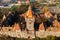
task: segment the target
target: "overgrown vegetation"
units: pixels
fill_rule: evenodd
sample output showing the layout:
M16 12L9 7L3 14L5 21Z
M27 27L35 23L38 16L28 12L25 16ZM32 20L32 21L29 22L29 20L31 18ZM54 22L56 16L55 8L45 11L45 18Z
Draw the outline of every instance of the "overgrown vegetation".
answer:
M32 39L26 38L19 38L6 36L2 36L1 38L0 36L0 40L60 40L60 37L50 36L45 37L47 38L41 38L37 37Z

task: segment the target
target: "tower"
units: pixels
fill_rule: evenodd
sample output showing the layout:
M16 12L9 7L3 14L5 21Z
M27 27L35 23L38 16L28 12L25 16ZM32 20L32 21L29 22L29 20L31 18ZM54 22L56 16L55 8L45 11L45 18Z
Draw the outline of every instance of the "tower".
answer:
M43 22L39 25L39 30L36 34L36 36L41 37L39 38L46 37L45 32L45 30Z
M18 23L15 23L13 29L13 31L20 30L20 27Z
M28 10L25 15L25 19L26 23L27 34L31 37L33 37L34 33L34 25L35 19L33 15L33 11L31 10L31 6L29 6Z
M17 0L19 6L21 3L21 1L19 0Z
M4 16L3 14L3 20L2 18L3 22L6 18L5 14Z
M39 26L39 31L44 32L45 28L44 29L44 24L42 22Z
M56 15L55 13L54 18L57 19L57 14Z
M52 16L51 12L47 10L46 12L45 10L45 17L47 18L51 18Z
M53 22L53 25L54 27L58 27L59 23L57 19L56 18Z

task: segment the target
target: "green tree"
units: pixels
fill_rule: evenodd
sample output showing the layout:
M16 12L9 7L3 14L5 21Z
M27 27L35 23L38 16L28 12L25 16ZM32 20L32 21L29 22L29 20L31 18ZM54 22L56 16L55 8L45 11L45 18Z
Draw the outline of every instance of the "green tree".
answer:
M25 13L28 9L28 7L29 5L24 4L20 6L20 13Z
M15 5L11 7L11 11L14 12L18 12L19 14L24 13L28 10L28 5L24 4L23 4L19 6L15 6Z
M13 11L13 12L17 11L18 6L15 6L15 5L11 7L11 11Z

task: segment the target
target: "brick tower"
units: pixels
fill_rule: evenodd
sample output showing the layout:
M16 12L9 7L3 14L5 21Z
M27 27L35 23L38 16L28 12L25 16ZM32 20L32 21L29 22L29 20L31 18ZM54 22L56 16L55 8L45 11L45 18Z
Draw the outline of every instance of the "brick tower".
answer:
M34 25L35 19L33 15L33 13L31 9L31 6L29 6L28 10L25 15L25 19L26 23L27 34L31 37L35 37L33 36L34 34Z

